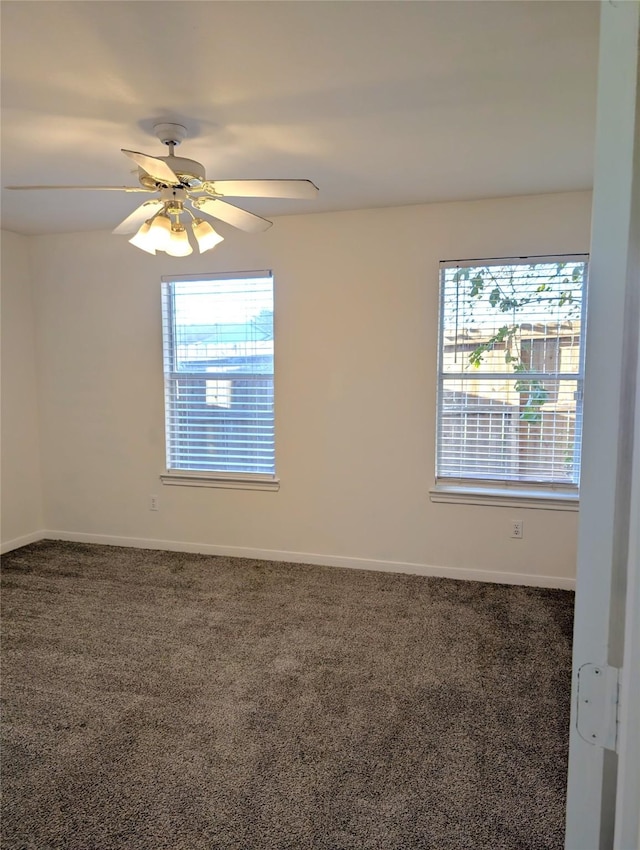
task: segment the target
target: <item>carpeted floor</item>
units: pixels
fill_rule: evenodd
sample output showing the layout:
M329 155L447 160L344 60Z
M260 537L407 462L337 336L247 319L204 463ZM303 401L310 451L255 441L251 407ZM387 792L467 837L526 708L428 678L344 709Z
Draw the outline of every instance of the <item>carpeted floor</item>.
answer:
M570 659L573 595L568 592L125 548L43 541L5 555L2 562L3 740L3 848L31 850L363 850L559 850L562 846L569 715Z

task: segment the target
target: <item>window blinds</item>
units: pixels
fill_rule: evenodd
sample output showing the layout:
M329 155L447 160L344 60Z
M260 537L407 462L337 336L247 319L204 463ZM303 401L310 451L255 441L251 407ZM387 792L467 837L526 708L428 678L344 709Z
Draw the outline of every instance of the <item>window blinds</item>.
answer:
M505 260L441 263L439 370L438 379L437 480L441 482L468 481L578 488L582 423L583 360L586 295L586 255L574 255L566 257L537 257Z
M274 477L274 389L273 278L269 271L234 274L163 278L163 324L167 465L168 471L260 477Z

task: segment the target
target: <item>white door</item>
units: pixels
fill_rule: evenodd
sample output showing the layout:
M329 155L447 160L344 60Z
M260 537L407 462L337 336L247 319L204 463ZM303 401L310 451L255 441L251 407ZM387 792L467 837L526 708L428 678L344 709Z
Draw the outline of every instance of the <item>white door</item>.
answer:
M583 450L574 644L571 730L568 785L566 850L638 850L638 720L639 714L638 577L639 471L640 437L633 446L638 429L636 399L640 401L638 385L638 329L640 322L640 161L638 91L638 45L640 10L639 0L603 0L601 18L597 124L587 334ZM616 690L622 682L620 725L616 724Z
M640 386L636 396L635 432L631 513L632 521L630 541L623 670L621 677L620 735L618 744L619 762L617 784L614 850L640 849ZM635 203L640 204L640 191ZM638 355L640 363L640 345Z

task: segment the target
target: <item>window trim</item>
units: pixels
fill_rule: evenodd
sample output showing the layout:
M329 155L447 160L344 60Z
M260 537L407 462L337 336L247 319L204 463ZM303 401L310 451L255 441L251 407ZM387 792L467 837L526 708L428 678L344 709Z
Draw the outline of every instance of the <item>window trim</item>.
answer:
M522 486L520 482L514 482L515 486L505 482L495 482L491 485L479 480L467 479L454 484L452 478L445 483L438 482L429 491L431 501L437 503L484 505L499 507L518 507L536 509L571 511L579 511L579 493L577 488L563 488L557 485L551 485L539 487L532 485Z
M252 278L271 278L273 304L276 296L275 277L271 269L228 272L216 272L193 274L174 274L161 276L162 308L162 321L163 325L162 338L163 373L164 378L163 401L165 412L165 471L158 477L163 485L246 490L265 491L279 491L280 481L274 468L274 473L238 473L210 470L171 469L168 465L168 427L166 415L167 406L165 365L166 359L166 343L164 333L165 312L164 299L165 288L176 282L206 282L214 280L244 280ZM172 340L174 328L172 323L168 330L171 337L171 359L175 358L175 347ZM274 330L274 359L273 382L275 396L275 334ZM275 428L275 402L274 404L274 430Z
M557 254L531 255L516 257L473 258L440 261L438 271L438 328L437 351L435 452L436 472L434 483L429 490L430 501L437 503L462 504L511 507L568 511L579 511L579 485L512 480L439 477L437 473L440 447L441 410L440 406L441 386L445 376L442 370L444 315L442 300L443 295L442 270L449 268L473 268L478 266L507 265L520 265L539 262L583 262L586 266L582 292L581 327L579 350L581 369L574 377L584 386L589 253L584 252Z
M248 475L242 474L198 472L191 472L187 471L173 472L169 471L160 475L160 479L163 485L249 490L270 491L277 491L280 487L280 479L275 476L257 473Z

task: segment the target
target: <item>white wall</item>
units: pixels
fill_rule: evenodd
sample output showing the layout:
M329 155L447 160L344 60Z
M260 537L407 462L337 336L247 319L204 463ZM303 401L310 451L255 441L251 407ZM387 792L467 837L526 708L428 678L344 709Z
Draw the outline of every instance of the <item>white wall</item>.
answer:
M308 560L400 569L407 563L416 571L482 570L496 578L568 585L574 576L577 518L575 513L430 503L428 491L433 479L439 259L588 251L590 193L555 195L276 218L275 226L265 234L249 235L226 229L227 240L211 253L182 260L148 255L109 233L39 236L31 239L40 361L43 472L47 529L86 539L157 541ZM158 477L164 468L163 393L161 366L160 275L175 272L232 271L273 268L276 285L276 442L279 493L161 486ZM515 516L525 520L525 540L509 538L509 520ZM149 494L160 496L160 512L148 510Z
M28 260L28 241L25 237L6 232L2 234L1 257L1 385L2 389L1 458L1 538L3 547L29 542L43 527L41 474L40 470L35 341L31 282Z

